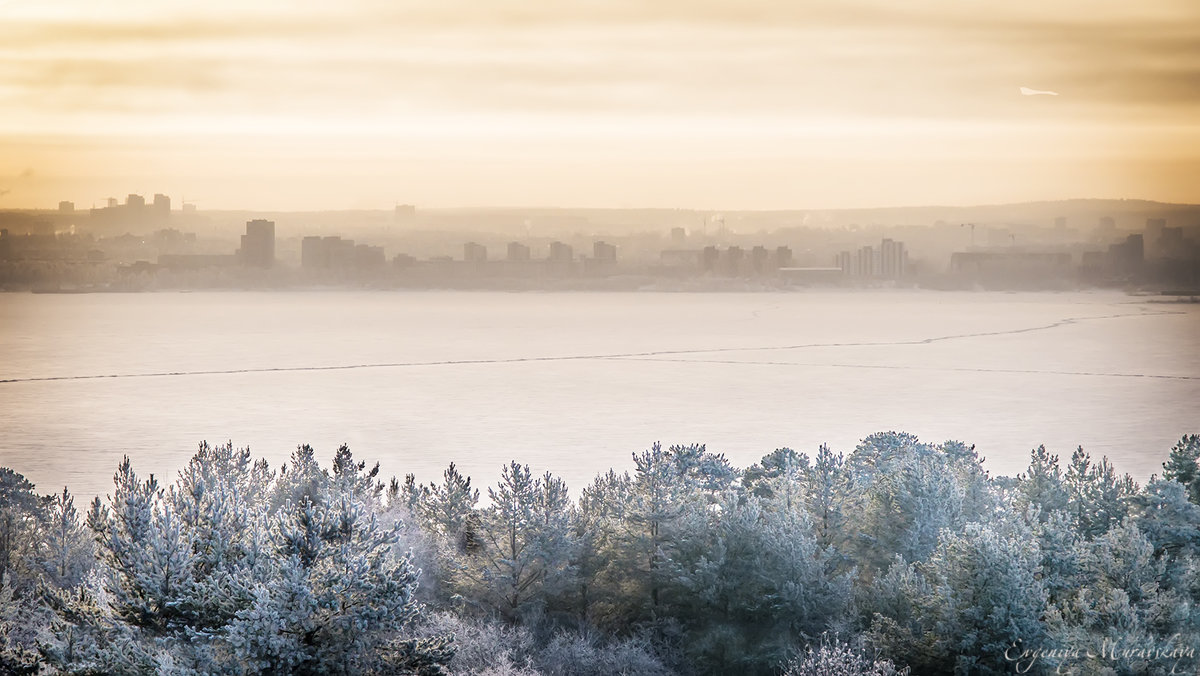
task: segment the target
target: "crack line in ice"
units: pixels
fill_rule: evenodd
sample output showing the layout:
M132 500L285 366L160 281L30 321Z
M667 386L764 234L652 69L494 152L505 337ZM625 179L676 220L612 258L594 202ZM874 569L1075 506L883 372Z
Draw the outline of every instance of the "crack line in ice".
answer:
M791 362L782 361L698 359L647 357L612 357L613 360L673 363L791 366L842 368L879 369L934 371L959 371L964 372L1090 376L1187 380L1200 380L1200 376L1101 372L1056 370L1018 369L975 367L952 367L874 364Z
M861 347L923 345L952 340L1022 334L1048 330L1084 321L1145 316L1149 314L1186 314L1180 311L1165 311L1143 312L1066 318L1045 325L997 331L946 335L912 340L817 343L771 346L678 349L606 354L523 357L488 359L443 360L417 362L368 363L321 366L265 367L256 368L80 375L48 376L0 379L0 384L79 380L217 375L288 372L327 371L381 368L464 365L505 364L535 362L633 359L695 354L791 350L833 347ZM1122 374L1128 377L1151 377L1195 379L1189 376L1143 376L1132 374ZM793 362L778 362L785 365ZM698 360L676 360L681 361L702 361Z

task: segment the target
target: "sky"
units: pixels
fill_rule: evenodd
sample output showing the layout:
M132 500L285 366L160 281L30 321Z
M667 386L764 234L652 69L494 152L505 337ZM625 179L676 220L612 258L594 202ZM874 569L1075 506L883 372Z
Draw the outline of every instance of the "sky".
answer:
M386 209L399 202L426 207L534 206L786 209L975 204L1092 197L1200 203L1200 3L1193 0L791 0L348 0L341 2L302 0L0 0L0 208L45 208L70 199L82 208L131 193L164 193L206 209Z

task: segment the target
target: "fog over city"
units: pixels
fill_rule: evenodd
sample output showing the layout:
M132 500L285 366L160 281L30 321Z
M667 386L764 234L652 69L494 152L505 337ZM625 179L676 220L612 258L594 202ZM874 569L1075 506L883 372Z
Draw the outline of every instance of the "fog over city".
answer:
M400 0L197 2L0 0L0 674L408 674L420 676L843 676L1197 673L1200 663L1200 6L1193 0L644 1Z

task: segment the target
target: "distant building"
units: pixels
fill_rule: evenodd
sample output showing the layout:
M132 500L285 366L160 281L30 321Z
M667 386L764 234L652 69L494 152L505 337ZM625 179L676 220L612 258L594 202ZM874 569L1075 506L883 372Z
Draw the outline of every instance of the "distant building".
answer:
M75 208L73 202L69 201L60 201L58 204L58 211L62 213L73 213Z
M750 260L751 268L755 274L762 274L767 271L769 258L769 254L765 246L759 245L751 249Z
M354 254L355 244L354 240L343 239L339 236L327 236L322 238L322 244L326 262L326 267L344 269L353 265L355 259Z
M383 247L364 244L359 244L354 246L354 265L357 270L362 270L384 266L387 263L384 248Z
M386 265L387 261L383 247L355 243L354 240L344 239L339 236L305 236L301 242L301 268L308 270L322 270L353 271Z
M1188 242L1184 237L1183 227L1163 227L1155 244L1155 249L1160 257L1173 258L1181 258L1187 256L1187 248Z
M595 241L593 247L593 255L595 260L611 264L616 262L617 252L616 246L608 244L602 241Z
M863 277L874 277L877 273L878 267L876 253L873 247L868 245L862 247L858 250L855 262L856 276Z
M115 198L108 198L105 207L97 208L93 207L90 211L90 218L93 226L118 228L149 227L164 225L170 211L170 200L164 195L155 195L153 206L148 209L145 198L137 194L129 194L124 204L119 204ZM60 203L60 212L64 204L70 203Z
M169 217L171 208L171 200L167 195L161 194L155 194L153 201L153 210L155 217L161 220L165 220Z
M1167 228L1166 218L1149 218L1146 222L1143 240L1147 257L1160 258L1169 257L1171 251L1182 244L1182 228Z
M1085 274L1098 274L1104 271L1107 266L1108 260L1106 252L1097 251L1084 251L1081 256L1081 268Z
M401 204L395 206L394 215L395 222L402 225L407 225L415 222L416 206L409 204Z
M574 255L573 248L569 245L559 241L555 241L550 244L549 256L548 261L555 263L571 263L574 259Z
M741 271L745 254L741 248L736 246L731 246L726 250L725 259L725 267L728 274L733 275L738 275Z
M897 279L905 276L907 264L907 253L903 242L893 240L888 237L881 241L879 273L882 277L889 279Z
M775 250L775 267L780 268L791 267L793 262L793 254L791 249L786 246L778 246Z
M269 268L273 266L275 255L275 222L263 219L257 219L246 222L246 234L241 236L241 246L239 250L239 256L244 266L250 267Z
M1141 271L1145 258L1143 234L1131 234L1122 242L1110 245L1108 251L1113 270L1119 274L1133 274Z
M522 243L516 242L510 242L507 246L507 260L514 262L523 262L531 260L530 248Z
M1043 278L1065 277L1071 273L1071 254L1061 252L1024 252L1023 251L973 251L952 253L950 267L952 272L971 278L979 279L1006 280L1013 283L1023 284L1035 279Z
M322 237L318 236L305 236L301 242L301 267L305 269L316 269L328 267L328 257L327 252L324 246Z
M682 227L673 227L670 231L670 238L673 245L678 246L685 244L687 237L686 229Z
M853 252L843 251L835 256L834 265L845 276L870 278L899 279L908 274L908 254L903 242L884 237L878 249L872 246L864 246Z
M842 251L835 256L835 267L837 267L841 270L843 275L850 276L854 274L852 257L849 251Z
M464 261L471 263L483 263L487 261L487 250L485 246L474 242L467 242L464 246Z

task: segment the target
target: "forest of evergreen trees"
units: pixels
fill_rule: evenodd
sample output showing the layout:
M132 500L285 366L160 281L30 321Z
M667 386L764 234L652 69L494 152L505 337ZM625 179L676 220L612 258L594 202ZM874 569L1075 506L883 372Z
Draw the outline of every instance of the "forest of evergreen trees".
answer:
M562 480L512 461L484 495L451 464L440 482L386 481L342 446L327 469L305 445L278 469L241 448L203 445L172 484L138 476L128 458L115 471L113 493L80 510L67 490L45 496L13 469L0 469L0 674L480 674L495 676L719 674L813 676L1042 673L1133 674L1197 673L1200 658L1200 436L1184 436L1170 451L1162 476L1143 486L1079 449L1066 461L1040 447L1032 452L1027 470L1015 477L990 477L973 447L957 442L929 445L906 433L869 435L847 456L822 447L812 456L780 448L743 470L701 446L652 447L634 455L632 471L604 473L572 496Z

